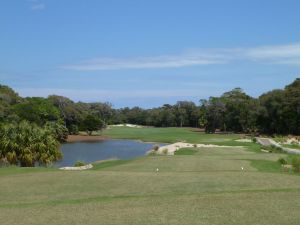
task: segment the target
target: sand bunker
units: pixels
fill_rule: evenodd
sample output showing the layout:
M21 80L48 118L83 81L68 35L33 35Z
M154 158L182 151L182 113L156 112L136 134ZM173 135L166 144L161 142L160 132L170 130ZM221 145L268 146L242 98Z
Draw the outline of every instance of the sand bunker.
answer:
M158 154L174 155L174 153L178 150L182 148L190 148L195 147L199 148L203 147L214 148L232 148L236 147L240 148L243 146L225 146L209 144L195 144L182 142L178 142L176 143L164 146L159 147L157 151L154 151ZM153 151L154 150L150 150L149 153Z
M132 124L117 124L115 125L109 125L109 127L124 127L137 128L141 128L144 126Z
M234 141L239 142L249 143L253 141L250 139L238 139Z

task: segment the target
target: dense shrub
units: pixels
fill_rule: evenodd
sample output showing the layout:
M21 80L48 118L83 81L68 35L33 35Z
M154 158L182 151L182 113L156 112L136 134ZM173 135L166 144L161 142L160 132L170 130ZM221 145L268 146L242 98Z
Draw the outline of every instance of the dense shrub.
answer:
M4 125L0 127L0 158L2 162L7 162L11 165L18 165L26 167L33 167L37 163L41 165L48 165L55 161L59 160L63 156L59 149L59 143L51 133L52 132L44 128L41 128L36 125L26 122L22 122L18 124L14 124Z
M105 123L101 119L96 116L90 114L85 117L86 118L82 121L81 125L81 129L86 131L88 135L92 135L93 130L94 131L101 130L104 128L105 128Z
M45 126L46 129L51 132L51 133L56 139L58 141L61 143L66 142L68 135L68 129L62 124L58 122L47 122Z
M153 148L154 151L158 151L160 147L159 145L154 145Z
M167 155L168 154L168 150L169 149L165 148L162 150L162 154Z
M79 129L77 125L73 124L72 125L71 124L69 128L68 126L69 134L75 135L79 134Z
M152 150L149 151L147 155L152 156L156 155L157 153L157 151L156 151L152 149Z
M287 164L287 160L281 157L281 158L278 159L278 162L282 165L286 165Z
M81 161L77 161L74 165L76 167L85 166L85 163Z

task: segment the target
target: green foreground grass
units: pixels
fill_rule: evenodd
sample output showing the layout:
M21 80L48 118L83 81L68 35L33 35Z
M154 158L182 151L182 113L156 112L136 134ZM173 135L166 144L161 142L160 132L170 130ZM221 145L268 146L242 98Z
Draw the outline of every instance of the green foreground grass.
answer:
M0 211L1 225L38 225L43 224L60 225L131 224L135 225L152 224L187 225L216 224L248 224L297 225L300 220L300 180L298 176L283 172L277 160L284 155L273 153L257 153L253 147L242 147L220 148L202 148L182 149L178 155L172 156L146 156L131 160L106 161L96 165L92 170L84 171L60 171L53 169L0 168ZM196 133L188 134L188 131L175 130L169 142L177 138L174 134L182 132L197 144L196 134L200 135L199 140L205 141L205 135ZM218 138L222 139L229 143L236 139L237 135L223 136L210 135L206 137L216 144ZM142 136L138 131L131 131L127 138L138 136L149 141L158 141L150 138L156 136L150 128L151 134ZM115 138L121 138L125 131L112 130L107 132L115 133ZM162 139L167 140L167 136L162 135Z

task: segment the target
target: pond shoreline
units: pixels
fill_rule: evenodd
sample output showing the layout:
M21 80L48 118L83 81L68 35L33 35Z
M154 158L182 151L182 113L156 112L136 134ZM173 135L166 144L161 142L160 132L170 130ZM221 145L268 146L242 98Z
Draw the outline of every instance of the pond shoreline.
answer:
M61 150L63 154L63 158L55 163L55 167L69 167L74 165L78 161L86 163L90 163L101 160L116 159L132 159L137 157L144 156L153 146L153 144L140 142L135 140L125 140L105 139L101 136L90 136L93 138L91 139L87 136L76 136L76 139L73 138L73 142L67 143L61 145ZM87 137L88 137L90 141L87 141Z
M84 142L92 142L105 140L109 140L109 138L104 136L92 135L93 136L85 135L68 135L68 137L66 141L67 143Z

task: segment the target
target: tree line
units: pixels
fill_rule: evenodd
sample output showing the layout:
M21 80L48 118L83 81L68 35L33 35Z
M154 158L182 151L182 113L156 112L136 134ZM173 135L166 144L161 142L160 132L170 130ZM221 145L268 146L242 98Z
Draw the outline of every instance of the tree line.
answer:
M78 102L74 102L68 98L62 96L52 95L46 98L38 97L31 97L23 98L10 88L6 86L0 85L0 123L18 123L24 120L39 126L49 126L64 129L63 136L59 139L63 139L65 133L76 134L80 131L87 131L90 135L93 130L99 130L110 124L116 124L127 123L159 127L197 127L202 128L209 133L213 133L218 130L226 132L242 132L247 133L256 132L270 134L300 134L300 80L298 77L294 82L288 85L283 89L276 89L263 94L256 99L248 95L240 88L236 88L223 94L218 97L211 97L208 99L200 99L199 104L189 101L178 101L175 105L165 104L163 106L150 109L144 109L139 107L114 109L110 103L106 102L90 103Z

